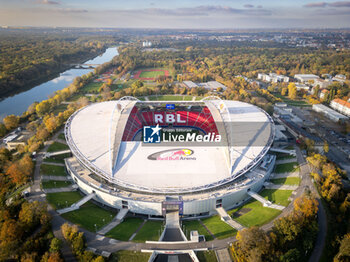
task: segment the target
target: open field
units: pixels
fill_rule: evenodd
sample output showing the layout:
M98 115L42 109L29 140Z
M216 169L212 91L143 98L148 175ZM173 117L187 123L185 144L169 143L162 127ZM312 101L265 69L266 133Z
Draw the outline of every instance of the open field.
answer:
M65 144L57 142L55 142L51 144L48 148L47 152L55 152L69 149L69 147Z
M69 185L73 184L69 181L56 181L50 180L52 181L43 181L42 183L42 187L45 189L58 188L71 186Z
M148 261L150 257L150 253L145 253L132 251L126 250L122 250L112 254L111 258L107 261L114 262L146 262Z
M90 82L81 89L79 90L80 92L89 93L96 93L100 90L98 89L104 84L100 82Z
M193 231L199 231L197 232L201 235L204 235L207 242L208 241L213 240L213 238L209 233L202 225L198 220L192 220L186 221L186 220L181 223L185 226L184 227L185 233L188 240L190 239L190 232Z
M217 262L216 256L214 251L213 250L209 250L207 251L200 251L196 253L197 256L200 262Z
M82 206L77 210L62 214L63 217L71 222L80 226L92 232L100 229L104 226L111 222L116 213L109 210L104 209L96 205L89 201Z
M65 140L65 136L64 133L60 133L58 136L59 139Z
M47 200L55 209L59 209L64 208L70 206L74 203L78 201L84 197L77 191L73 191L71 192L49 193L46 196Z
M274 179L270 179L270 183L271 182L275 184L293 185L299 185L300 181L300 178L298 177L289 177L285 178L280 178Z
M47 158L44 160L45 162L60 163L64 163L64 159L70 157L70 153L66 153L68 154L63 154L54 156Z
M293 191L291 190L284 190L270 189L266 189L262 191L259 194L266 199L267 199L273 203L276 204L284 206L287 206L290 202L288 199L291 195Z
M218 215L207 218L203 219L202 220L202 221L210 231L210 232L214 234L216 238L221 239L228 238L226 237L231 237L235 235L237 231L222 221Z
M296 162L290 162L292 163L278 164L275 166L275 171L273 172L277 173L294 172L299 171L298 163Z
M135 79L144 80L148 80L153 81L159 76L169 76L169 71L166 69L141 69L139 70L134 72L134 74L133 78Z
M260 226L265 224L267 223L279 215L282 211L274 209L266 207L265 207L259 202L255 200L252 200L243 206L233 210L228 211L228 212L233 218L235 220L239 223L246 227L256 226ZM250 211L240 216L235 216L234 213L244 208L246 209L250 209Z
M292 100L287 97L288 96L283 96L277 93L273 93L273 95L281 99L287 104L291 106L304 107L309 107L313 106L309 104L305 101L303 100Z
M43 175L60 176L67 176L67 174L65 170L65 167L61 166L58 166L46 164L42 164L40 167L40 173Z
M54 109L52 113L55 115L57 115L61 112L65 111L66 110L68 105L66 104L60 104L58 105L54 108Z
M124 241L128 241L132 235L139 227L142 223L144 221L140 218L131 217L129 218L125 218L123 222L114 228L105 235L108 237Z
M148 220L136 235L134 239L132 239L136 242L144 242L147 240L154 241L158 241L161 233L162 233L161 230L163 223L164 222L160 221Z

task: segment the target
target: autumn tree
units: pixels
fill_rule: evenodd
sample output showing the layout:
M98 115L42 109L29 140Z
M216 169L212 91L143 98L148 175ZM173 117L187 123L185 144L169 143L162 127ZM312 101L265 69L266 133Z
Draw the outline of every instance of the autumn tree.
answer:
M9 130L13 129L17 127L19 123L19 118L17 116L13 115L8 115L10 116L6 116L3 120L3 122L7 130Z
M297 97L297 89L295 83L290 83L288 86L288 97L293 100Z

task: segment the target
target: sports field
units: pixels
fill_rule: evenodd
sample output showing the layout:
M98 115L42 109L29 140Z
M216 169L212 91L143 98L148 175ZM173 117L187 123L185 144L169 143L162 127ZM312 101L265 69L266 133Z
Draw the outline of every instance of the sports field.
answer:
M154 81L159 76L169 76L169 71L164 69L142 69L135 72L133 77L134 79L145 80Z

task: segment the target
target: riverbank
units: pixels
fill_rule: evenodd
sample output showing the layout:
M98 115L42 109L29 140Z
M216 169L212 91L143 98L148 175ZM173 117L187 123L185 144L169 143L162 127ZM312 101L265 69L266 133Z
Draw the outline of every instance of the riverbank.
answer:
M54 71L48 74L38 78L32 79L27 81L21 86L17 86L9 87L9 90L5 92L0 93L0 101L1 101L7 98L21 93L29 90L37 86L56 78L57 77L63 72L73 68L75 67L71 64L82 64L101 55L107 51L108 47L106 47L97 52L92 52L88 54L83 54L78 58L74 61L66 61L65 63L61 64L55 69L53 69Z

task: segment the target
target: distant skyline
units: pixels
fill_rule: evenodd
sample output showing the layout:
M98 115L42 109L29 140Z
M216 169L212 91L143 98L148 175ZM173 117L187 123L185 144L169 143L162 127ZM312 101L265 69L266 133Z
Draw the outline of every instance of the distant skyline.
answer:
M0 0L0 26L38 26L77 27L103 27L126 28L156 28L209 29L238 29L261 28L346 28L350 27L350 1L328 1L282 0L278 1L266 0L219 0L215 1L203 0L193 0L189 1L179 0L170 1L150 0L101 0L97 1L91 0Z

